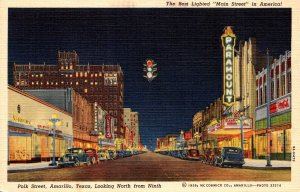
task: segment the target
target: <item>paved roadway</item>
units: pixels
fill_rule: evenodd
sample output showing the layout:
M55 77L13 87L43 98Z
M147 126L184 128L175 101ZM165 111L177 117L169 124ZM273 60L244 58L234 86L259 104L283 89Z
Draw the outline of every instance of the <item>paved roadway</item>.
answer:
M191 161L183 160L168 156L158 154L151 152L146 153L127 158L103 162L98 165L73 167L58 169L41 170L28 172L8 173L8 181L223 181L227 180L258 181L291 181L291 170L255 170L236 168L224 168L216 167L204 164L198 161Z

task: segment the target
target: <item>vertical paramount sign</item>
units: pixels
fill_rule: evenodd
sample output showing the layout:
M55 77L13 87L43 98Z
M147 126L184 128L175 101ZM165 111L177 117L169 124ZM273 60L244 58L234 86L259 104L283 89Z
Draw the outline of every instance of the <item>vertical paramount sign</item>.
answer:
M235 34L233 32L231 26L226 26L223 34L221 37L223 49L223 89L223 104L227 106L231 106L235 103L235 98L233 90L233 86L234 64L234 49L236 38Z

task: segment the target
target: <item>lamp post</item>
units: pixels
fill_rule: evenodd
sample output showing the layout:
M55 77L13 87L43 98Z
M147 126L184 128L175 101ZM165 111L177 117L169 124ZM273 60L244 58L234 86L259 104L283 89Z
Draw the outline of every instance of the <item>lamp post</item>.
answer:
M267 48L267 162L266 166L269 167L271 167L271 148L271 127L270 110L270 105L271 97L270 99L271 93L271 81L270 72L269 55L269 51Z
M181 148L184 149L184 132L185 131L181 130Z
M56 114L53 114L51 118L50 117L49 121L53 127L53 135L52 133L53 139L53 147L52 162L48 165L52 166L56 166L57 164L55 158L55 153L56 145L55 141L56 137L56 124L59 125L61 121L59 120L61 119L58 119Z

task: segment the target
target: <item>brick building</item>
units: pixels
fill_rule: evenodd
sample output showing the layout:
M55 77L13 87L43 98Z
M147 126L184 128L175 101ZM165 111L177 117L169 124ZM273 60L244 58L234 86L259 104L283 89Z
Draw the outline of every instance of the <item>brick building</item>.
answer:
M114 127L116 127L114 132L118 138L124 138L125 131L123 127L123 92L124 88L123 81L123 73L120 65L89 64L83 65L79 65L79 55L74 51L70 52L58 51L58 55L57 64L45 65L47 64L14 64L14 68L13 72L14 78L14 86L20 89L61 89L72 88L77 92L82 95L91 103L97 102L105 110L112 116L115 117Z

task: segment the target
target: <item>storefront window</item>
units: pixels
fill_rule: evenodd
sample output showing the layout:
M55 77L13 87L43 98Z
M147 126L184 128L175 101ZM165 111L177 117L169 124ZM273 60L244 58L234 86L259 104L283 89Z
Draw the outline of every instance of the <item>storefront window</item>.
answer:
M261 134L256 136L256 141L255 145L256 149L256 154L257 158L261 159L265 158L265 157L267 153L267 136L266 138L265 134Z

